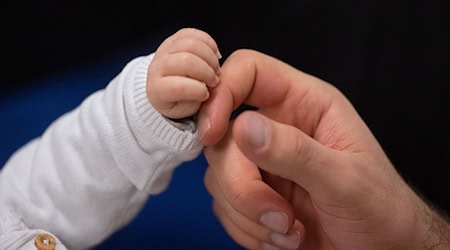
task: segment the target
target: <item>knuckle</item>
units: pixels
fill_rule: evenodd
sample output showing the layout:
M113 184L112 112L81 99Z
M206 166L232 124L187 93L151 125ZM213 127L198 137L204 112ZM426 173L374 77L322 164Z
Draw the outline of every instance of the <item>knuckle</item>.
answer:
M294 145L293 149L293 153L297 158L301 158L303 156L305 149L302 141L300 137L299 136L295 136L293 140L294 143L292 144Z
M185 45L187 50L193 53L196 53L198 50L200 46L199 40L197 38L193 37L189 37L185 39Z
M230 203L232 207L237 207L241 205L245 200L246 194L241 190L234 190L233 194L231 198Z
M308 152L310 148L305 145L304 138L300 137L302 136L296 135L298 136L290 137L293 138L292 157L299 163L303 165L304 164L306 164L309 160L309 152Z
M179 33L185 33L189 34L190 33L194 33L198 31L197 29L190 27L183 27L185 28L181 28L179 31Z
M231 189L231 196L229 201L231 206L234 208L238 208L242 206L243 202L244 204L248 198L249 195L248 190L243 189L237 187L240 187L240 185L235 185L233 184L234 182L239 183L240 181L241 180L237 179L231 183L233 185L230 185Z
M174 56L170 62L171 67L176 68L184 69L188 69L192 67L195 63L195 59L193 55L187 52L180 52L175 58Z

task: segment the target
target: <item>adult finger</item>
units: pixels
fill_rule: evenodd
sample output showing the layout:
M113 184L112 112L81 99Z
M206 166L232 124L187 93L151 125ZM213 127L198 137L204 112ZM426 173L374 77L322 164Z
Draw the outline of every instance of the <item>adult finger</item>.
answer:
M233 126L233 137L243 154L262 169L273 174L294 182L311 193L325 195L321 190L333 190L338 186L336 182L346 166L339 166L343 161L340 154L336 153L336 151L323 145L295 127L288 125L276 122L256 112L250 111L246 111L237 118Z
M218 144L214 146L205 148L204 152L209 165L209 169L210 175L205 175L205 183L209 190L220 190L221 193L213 192L212 195L222 203L228 203L241 214L253 221L262 221L264 225L264 219L258 217L253 211L262 211L273 212L273 225L267 225L267 227L272 227L271 229L280 233L286 233L293 222L293 213L290 204L282 197L268 186L262 179L261 175L257 166L243 155L231 138L231 132ZM212 183L218 187L213 188ZM275 211L281 212L276 215ZM213 175L215 179L210 178Z
M275 191L262 180L258 167L243 156L228 134L220 143L212 147L205 148L205 155L210 165L205 176L205 183L208 190L222 209L221 219L226 218L242 231L256 239L262 242L275 241L277 245L286 246L298 246L300 239L300 231L296 228L293 232L289 231L294 224L294 216L291 205L279 194Z
M239 226L235 225L233 221L229 218L224 210L218 203L214 201L213 206L213 210L216 216L219 220L225 230L232 239L237 243L246 249L258 249L260 241L241 229Z
M253 50L238 50L231 54L227 59L222 66L221 83L215 88L210 91L211 98L203 104L199 114L199 133L202 143L207 146L215 144L226 133L231 113L243 103L259 108L264 108L275 114L282 112L287 112L288 108L280 109L280 105L289 105L293 106L304 101L305 97L308 97L308 93L313 87L323 85L322 83L313 77L298 70L277 59ZM315 95L314 97L307 100L315 109L319 109L328 103L327 95ZM319 114L319 112L310 112L314 115Z
M239 233L247 235L252 238L259 241L268 241L270 237L271 230L263 226L258 222L253 221L235 209L229 201L227 200L226 195L219 185L218 186L218 181L211 168L208 168L205 174L205 185L207 190L214 198L213 208L215 213L218 218L226 228L225 224L232 224L239 229Z
M304 235L304 229L302 225L296 220L294 227L296 230L289 231L287 234L271 233L269 238L265 240L261 240L256 238L251 234L245 231L231 219L227 215L223 208L216 203L213 204L213 209L217 217L220 221L224 228L233 240L239 244L247 249L286 249L284 250L293 249L291 250L297 249L301 243L299 234L300 230Z

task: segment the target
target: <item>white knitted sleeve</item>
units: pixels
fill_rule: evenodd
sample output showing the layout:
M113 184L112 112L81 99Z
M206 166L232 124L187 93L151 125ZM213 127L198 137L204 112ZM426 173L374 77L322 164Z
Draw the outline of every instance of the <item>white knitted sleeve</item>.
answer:
M147 99L145 91L147 68L153 56L138 57L130 62L116 78L111 81L105 89L94 93L84 100L79 107L62 116L49 126L43 135L24 146L11 157L0 173L0 207L0 211L13 210L30 230L40 229L53 233L70 249L81 249L90 247L99 243L134 218L143 206L149 195L161 192L167 187L175 167L198 156L202 149L194 126L186 130L179 128L167 120L152 108ZM6 239L8 232L2 231L0 239Z

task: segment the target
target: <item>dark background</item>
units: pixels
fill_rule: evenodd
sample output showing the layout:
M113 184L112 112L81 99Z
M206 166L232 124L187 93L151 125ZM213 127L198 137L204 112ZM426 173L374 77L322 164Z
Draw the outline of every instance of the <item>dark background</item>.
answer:
M1 4L0 72L1 79L0 104L2 108L4 139L2 143L3 163L9 154L31 137L37 136L50 121L82 100L88 93L103 86L133 57L152 52L163 39L183 27L197 27L210 33L216 40L224 57L240 47L256 49L279 58L302 70L335 84L353 103L373 132L398 170L412 186L438 208L450 212L450 141L448 116L450 108L450 63L450 9L448 0L411 1L405 0L338 1L310 0L284 1L125 1L82 1L66 2L45 0L41 1L11 1ZM64 104L55 110L52 104L58 101ZM22 134L20 141L10 134ZM47 113L46 120L38 119ZM28 109L22 107L26 102ZM220 237L227 238L219 232Z

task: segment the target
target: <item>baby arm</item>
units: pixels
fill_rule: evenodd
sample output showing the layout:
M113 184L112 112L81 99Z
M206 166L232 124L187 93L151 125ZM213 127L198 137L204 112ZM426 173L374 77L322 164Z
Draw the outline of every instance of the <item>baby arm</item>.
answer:
M191 29L184 29L164 41L155 54L134 59L103 89L86 98L79 107L62 116L50 125L43 135L24 146L10 158L0 173L0 247L22 248L34 240L35 235L42 232L51 232L65 245L71 249L89 248L99 243L135 217L145 203L149 195L163 191L169 182L173 169L183 162L195 158L200 153L202 148L195 130L183 130L168 118L181 118L193 115L206 97L192 97L191 90L199 89L207 95L207 89L202 83L212 87L215 83L214 76L218 71L217 46L205 33ZM197 47L199 40L204 42Z

